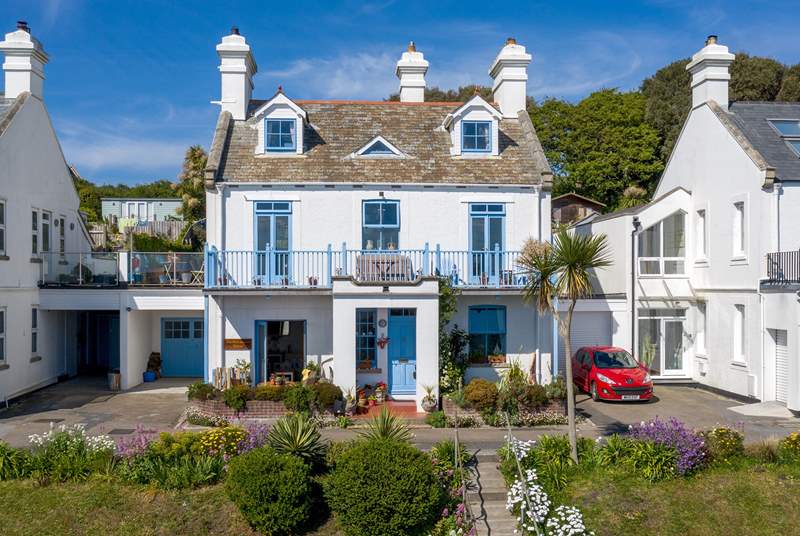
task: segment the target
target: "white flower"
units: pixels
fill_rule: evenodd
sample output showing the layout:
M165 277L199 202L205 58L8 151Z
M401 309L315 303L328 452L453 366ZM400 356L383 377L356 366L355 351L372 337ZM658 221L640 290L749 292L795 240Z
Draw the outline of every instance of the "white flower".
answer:
M524 482L518 480L514 482L508 492L507 499L507 509L513 512L518 509L519 515L517 519L521 528L528 531L535 531L537 525L542 524L547 518L551 503L547 494L542 487L538 484L536 471L532 469L527 469Z

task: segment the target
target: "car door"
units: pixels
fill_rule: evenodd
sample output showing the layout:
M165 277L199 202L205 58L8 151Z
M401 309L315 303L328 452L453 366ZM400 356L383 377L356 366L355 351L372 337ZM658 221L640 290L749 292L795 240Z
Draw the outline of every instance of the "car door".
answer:
M585 384L583 365L582 366L584 350L580 348L574 355L572 364L573 374L574 383L581 387Z

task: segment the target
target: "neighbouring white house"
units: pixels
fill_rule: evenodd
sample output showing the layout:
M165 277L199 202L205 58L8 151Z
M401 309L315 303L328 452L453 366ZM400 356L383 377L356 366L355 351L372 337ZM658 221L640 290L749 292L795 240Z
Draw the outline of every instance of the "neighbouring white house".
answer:
M625 314L616 315L614 343L633 349L640 359L651 360L655 378L692 380L713 388L762 401L781 401L791 410L800 411L800 308L797 294L800 289L800 118L800 102L729 102L729 68L735 56L712 35L686 68L691 72L692 107L652 200L646 205L609 214L591 216L576 225L577 232L606 233L615 262L611 269L596 273L597 301L623 303ZM597 329L595 319L582 318L579 330Z
M179 198L101 198L101 213L103 220L127 220L133 223L172 220L183 220L180 210L183 201Z
M204 367L206 378L240 360L252 363L253 382L265 381L277 374L297 380L307 362L317 363L343 389L385 381L393 399L422 401L426 386L438 388L439 276L447 277L462 291L453 323L470 333L470 376L493 376L512 359L546 379L552 372L552 321L522 302L521 289L526 280L515 264L525 239L550 240L551 172L526 109L527 66L532 59L523 46L509 39L490 67L495 103L476 96L463 103L424 101L425 77L429 64L412 43L395 66L400 83L400 102L311 100L292 99L280 89L266 99L252 99L256 61L244 37L235 29L217 46L221 76L220 111L206 170L207 208L207 245L204 294L208 344Z
M202 377L203 333L203 253L94 253L79 210L79 199L73 183L73 172L65 160L45 105L43 86L48 55L23 21L0 44L4 56L4 93L0 99L0 403L66 377L119 370L123 389L140 383L151 352L161 352L164 375Z

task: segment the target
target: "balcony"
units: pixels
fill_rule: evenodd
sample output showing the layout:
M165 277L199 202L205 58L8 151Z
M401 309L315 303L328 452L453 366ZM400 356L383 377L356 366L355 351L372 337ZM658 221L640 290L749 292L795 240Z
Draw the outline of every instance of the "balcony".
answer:
M517 264L520 252L496 249L488 251L460 251L435 248L396 250L374 250L348 249L345 245L340 249L279 251L221 250L210 248L206 254L207 277L206 288L213 289L308 288L331 288L333 277L351 277L356 283L377 284L398 284L411 283L424 276L446 276L458 288L522 288L528 280Z
M102 288L128 286L175 287L202 287L205 279L204 274L203 253L149 252L105 252L61 253L50 252L40 254L41 260L40 287L83 287Z
M766 274L765 283L776 284L800 284L800 251L787 251L783 252L768 253L766 256Z

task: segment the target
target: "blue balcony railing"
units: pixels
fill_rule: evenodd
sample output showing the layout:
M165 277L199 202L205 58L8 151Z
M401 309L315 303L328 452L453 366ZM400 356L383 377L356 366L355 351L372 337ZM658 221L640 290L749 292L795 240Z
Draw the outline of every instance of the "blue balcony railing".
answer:
M323 250L217 250L212 247L206 251L205 287L215 289L267 288L331 288L333 276L345 276L361 283L386 284L412 282L423 276L438 275L450 278L454 286L478 288L522 288L528 280L518 264L520 252L495 249L486 251L448 250L426 247L422 249L382 250L349 249L344 245L338 250L329 246Z

